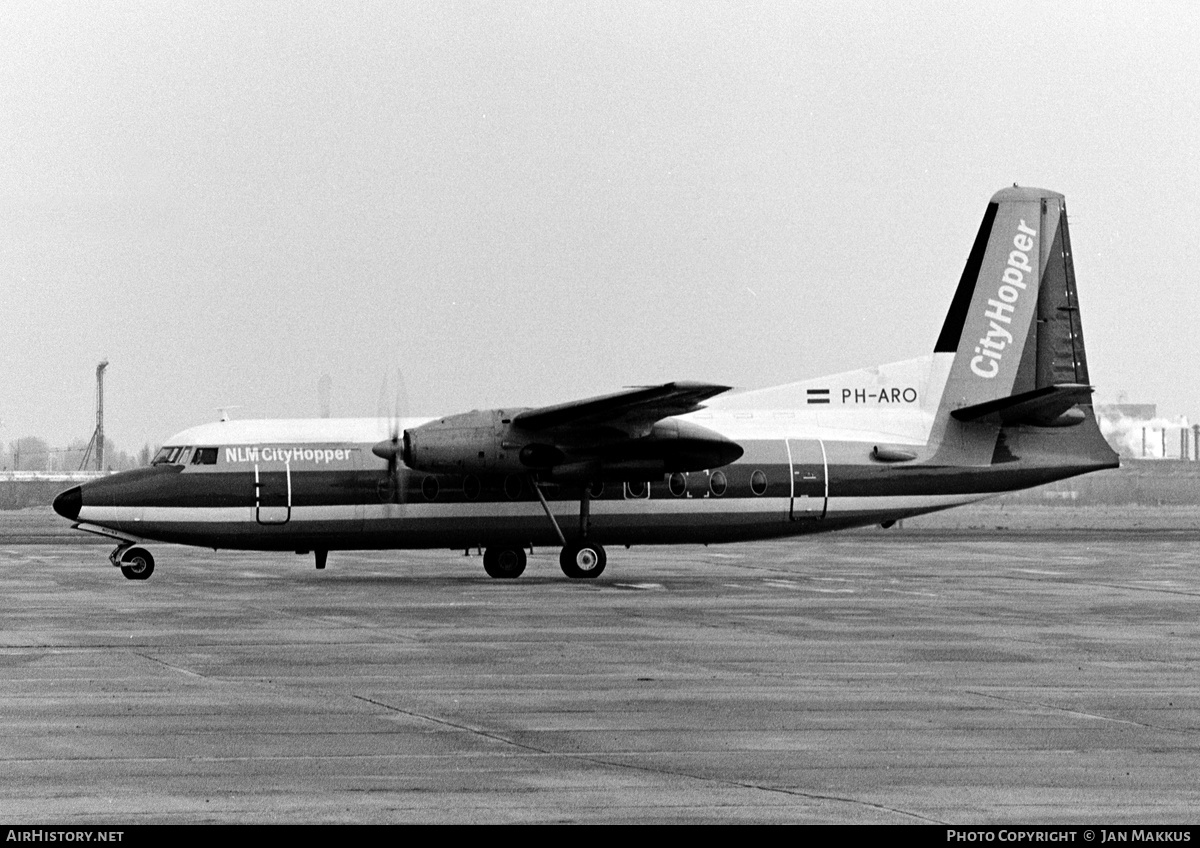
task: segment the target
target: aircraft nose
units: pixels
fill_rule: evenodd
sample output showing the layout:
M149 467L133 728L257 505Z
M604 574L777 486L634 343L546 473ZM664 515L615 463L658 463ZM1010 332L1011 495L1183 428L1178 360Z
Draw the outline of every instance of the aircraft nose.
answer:
M77 486L59 494L53 501L53 508L60 515L70 520L76 520L82 507L82 497L81 488Z

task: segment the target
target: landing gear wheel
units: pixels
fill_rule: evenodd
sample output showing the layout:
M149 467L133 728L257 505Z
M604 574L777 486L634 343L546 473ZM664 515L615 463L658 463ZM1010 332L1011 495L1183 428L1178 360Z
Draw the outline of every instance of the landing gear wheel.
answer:
M120 567L123 574L127 579L136 580L147 580L154 571L154 560L150 553L143 548L133 547L123 552L121 559L122 564Z
M560 553L560 565L565 575L571 578L595 578L602 573L606 565L606 554L602 546L588 542L575 542L564 547Z
M490 547L485 550L483 558L484 569L489 576L495 578L516 578L522 574L526 566L527 557L524 550L520 548L498 547L500 548Z

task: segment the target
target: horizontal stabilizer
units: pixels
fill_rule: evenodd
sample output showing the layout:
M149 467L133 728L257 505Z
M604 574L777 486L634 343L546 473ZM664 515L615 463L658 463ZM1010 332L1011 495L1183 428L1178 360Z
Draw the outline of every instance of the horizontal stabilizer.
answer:
M950 416L961 421L978 421L1005 425L1028 424L1039 426L1064 426L1079 423L1084 419L1082 413L1075 415L1066 414L1076 405L1089 402L1094 387L1082 384L1061 384L1048 386L953 410Z

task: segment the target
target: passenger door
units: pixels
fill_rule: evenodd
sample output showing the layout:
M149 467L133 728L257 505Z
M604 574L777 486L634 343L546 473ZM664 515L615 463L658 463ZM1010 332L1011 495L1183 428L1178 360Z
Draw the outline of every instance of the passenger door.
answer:
M823 443L819 440L807 439L788 439L787 443L791 472L791 502L790 517L792 521L807 521L824 519L828 501L828 482L826 454Z
M283 461L281 469L278 463L255 463L255 519L261 525L280 525L288 523L291 517L292 489L290 464Z

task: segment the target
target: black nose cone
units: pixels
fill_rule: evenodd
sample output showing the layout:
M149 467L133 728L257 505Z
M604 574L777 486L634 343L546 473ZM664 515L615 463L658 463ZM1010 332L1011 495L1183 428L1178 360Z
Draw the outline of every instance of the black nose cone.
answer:
M77 486L58 495L53 502L53 508L60 515L70 520L77 520L82 504L81 488Z

